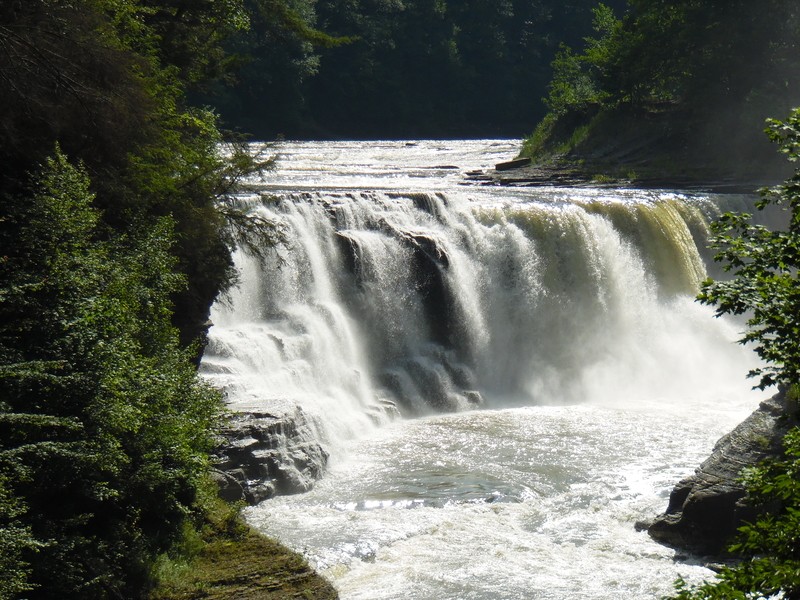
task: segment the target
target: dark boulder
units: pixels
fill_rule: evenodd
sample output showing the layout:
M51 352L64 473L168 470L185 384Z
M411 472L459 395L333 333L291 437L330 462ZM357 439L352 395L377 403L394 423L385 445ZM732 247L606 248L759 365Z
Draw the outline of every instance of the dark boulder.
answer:
M465 397L470 404L474 406L479 407L484 405L484 400L482 395L480 391L474 390L465 390L463 393Z
M657 541L695 554L718 556L724 555L738 528L745 522L754 520L759 514L759 510L745 503L745 489L739 481L743 469L757 464L768 457L779 457L782 453L782 438L795 423L786 417L783 398L780 394L764 402L743 422L717 442L711 455L691 476L679 482L672 491L667 511L646 527L651 537Z

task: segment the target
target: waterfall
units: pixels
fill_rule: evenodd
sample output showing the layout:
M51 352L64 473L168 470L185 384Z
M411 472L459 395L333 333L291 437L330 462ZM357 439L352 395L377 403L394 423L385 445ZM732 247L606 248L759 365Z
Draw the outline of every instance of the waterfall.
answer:
M234 256L241 284L213 308L211 339L203 362L205 375L224 389L234 410L270 409L277 405L301 406L313 425L314 435L334 451L339 444L391 419L398 413L411 416L476 408L605 401L635 403L656 396L666 401L705 386L735 382L741 388L746 371L733 324L710 318L710 311L692 301L706 275L708 219L719 211L716 199L661 192L541 189L494 192L452 186L445 190L333 189L316 192L283 191L266 199L251 197L250 209L283 226L288 242L260 260L241 251Z
M717 439L753 409L758 399L744 375L757 364L753 352L735 343L745 326L693 301L705 276L723 277L707 248L710 222L724 211L752 211L754 197L615 188L495 187L465 183L463 174L514 156L515 143L499 140L417 142L286 142L278 172L256 179L241 205L282 228L287 242L258 258L241 251L234 256L241 283L213 307L209 344L201 367L206 377L225 392L234 416L218 466L236 480L222 491L256 504L243 512L249 523L300 552L350 600L548 598L639 599L665 596L678 576L695 583L711 572L675 561L675 553L636 531L634 523L664 510L670 488L703 460Z

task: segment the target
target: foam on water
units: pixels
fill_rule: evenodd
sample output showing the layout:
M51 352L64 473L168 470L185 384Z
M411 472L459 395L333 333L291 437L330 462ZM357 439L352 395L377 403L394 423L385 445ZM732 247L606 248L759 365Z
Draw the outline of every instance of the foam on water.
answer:
M670 591L672 582L679 574L692 581L711 575L704 568L674 562L673 552L634 530L635 521L665 508L669 487L704 458L715 438L747 411L740 405L694 413L691 403L682 410L631 410L595 405L536 407L464 413L397 423L353 444L348 454L310 494L273 499L246 512L251 523L306 554L319 570L334 581L344 598L362 599L441 598L499 599L546 598L627 599L656 598Z

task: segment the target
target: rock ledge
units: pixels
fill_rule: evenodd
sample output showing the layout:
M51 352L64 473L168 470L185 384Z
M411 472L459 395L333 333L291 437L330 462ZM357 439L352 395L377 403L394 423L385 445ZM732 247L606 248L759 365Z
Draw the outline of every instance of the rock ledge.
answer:
M746 521L752 521L760 512L744 502L745 490L738 480L743 469L756 464L768 457L781 455L783 435L796 423L785 417L784 397L780 394L765 401L743 422L717 442L711 455L691 476L679 482L672 491L667 511L646 526L651 537L659 542L700 555L722 556L738 528Z

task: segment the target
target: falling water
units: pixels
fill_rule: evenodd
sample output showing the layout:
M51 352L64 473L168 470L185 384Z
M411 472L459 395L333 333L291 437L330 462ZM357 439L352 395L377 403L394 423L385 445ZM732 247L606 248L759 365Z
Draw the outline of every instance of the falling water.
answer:
M677 573L699 578L703 568L675 566L668 551L633 530L632 522L663 509L670 485L697 465L714 441L758 402L743 377L754 364L751 354L733 342L742 326L717 318L693 300L708 268L708 222L722 210L746 208L751 197L617 189L491 188L463 184L463 172L514 154L511 142L458 142L287 143L278 173L254 184L255 193L240 200L250 209L281 227L288 242L260 259L240 251L235 258L242 284L214 308L211 342L203 364L207 376L224 388L233 410L281 410L300 405L332 459L328 475L307 495L270 499L247 513L251 522L300 550L350 598L642 598L667 593Z

